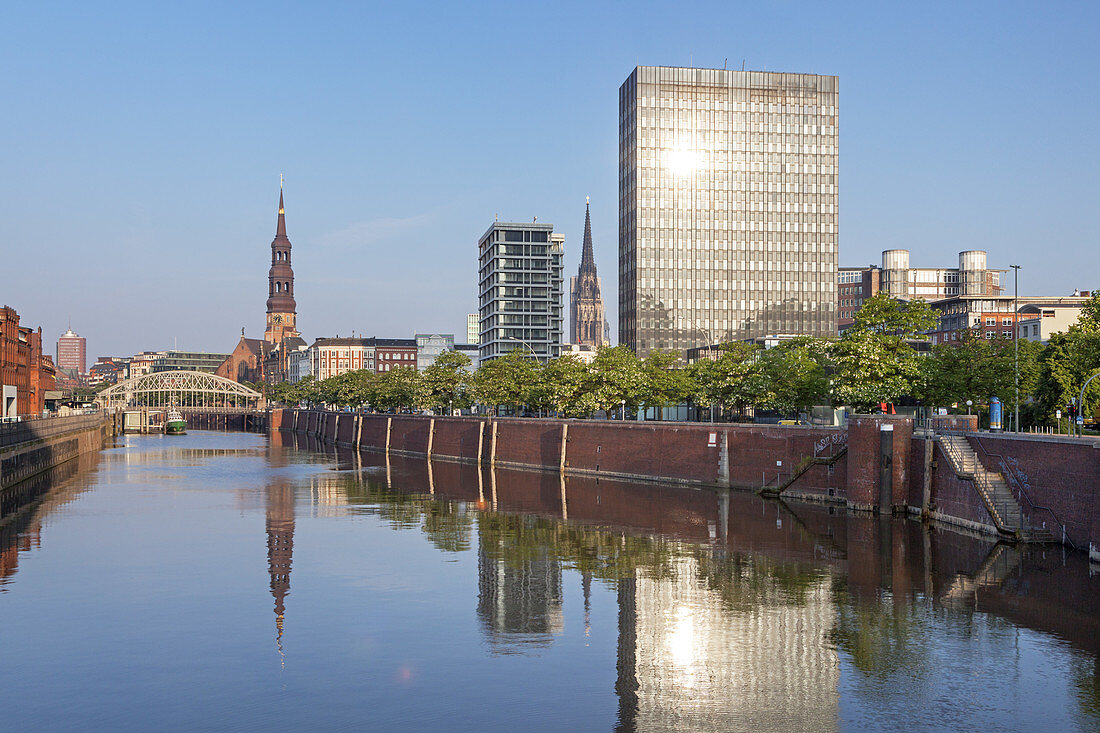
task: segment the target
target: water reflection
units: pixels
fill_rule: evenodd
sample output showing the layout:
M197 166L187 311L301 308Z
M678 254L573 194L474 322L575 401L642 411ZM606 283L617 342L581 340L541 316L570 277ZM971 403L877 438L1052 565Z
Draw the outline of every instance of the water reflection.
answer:
M817 506L764 502L750 495L501 470L372 454L353 456L337 451L332 458L362 471L347 483L350 502L374 505L384 516L400 507L402 520L390 526L421 529L439 549L462 550L476 536L478 556L478 614L493 653L538 653L563 633L563 571L581 573L587 634L592 579L613 586L619 608L616 677L620 730L815 729L920 721L938 724L927 712L938 707L960 721L1024 728L1052 719L1047 696L1061 694L1049 677L1018 690L1035 659L1013 662L1018 641L1005 635L1022 629L1054 635L1036 640L1046 654L1065 642L1088 654L1072 656L1069 690L1078 708L1065 719L1071 728L1098 724L1096 655L1100 652L1100 588L1081 555L1064 555L1060 549L1016 548L980 536L931 528L909 520L856 517ZM1031 699L1038 714L1010 704L975 710L973 699L989 692Z
M237 644L234 657L218 657L228 672L215 683L267 702L224 721L226 726L265 727L290 718L301 728L331 710L330 728L361 724L363 708L381 728L608 728L623 730L712 730L965 727L1095 729L1100 726L1097 659L1100 652L1100 577L1090 576L1086 558L1056 549L1016 548L902 519L854 517L822 506L762 501L753 495L504 470L338 449L293 434L235 440L198 432L177 443L146 435L102 456L112 482L97 484L95 457L42 485L45 494L0 527L0 627L6 630L5 604L32 572L14 574L21 555L66 539L41 535L57 507L99 495L102 511L136 512L126 531L138 531L142 491L157 499L172 523L213 522L202 539L216 546L203 565L201 548L192 547L181 577L171 575L175 549L158 556L150 575L166 574L165 587L196 588L197 601L167 595L183 607L176 623L148 633L169 645L188 615L213 614L221 628L203 627L215 644ZM185 687L203 682L210 661L200 654L168 676ZM294 638L294 664L276 665L271 646L285 663L284 642ZM201 508L178 516L174 492ZM126 598L112 611L121 615L145 598ZM173 612L170 604L147 606L151 618ZM95 661L109 671L117 660L101 650ZM110 564L95 567L96 582L113 576ZM243 568L221 579L216 562ZM123 493L120 476L135 480L135 493ZM425 556L449 561L425 571ZM137 653L121 645L122 668ZM220 584L220 593L203 598L203 586ZM419 688L434 666L444 671ZM253 682L268 670L279 680Z
M20 554L40 548L42 527L49 517L76 499L93 485L92 479L100 460L100 453L87 453L6 490L0 502L0 592L4 591L9 579L18 572Z

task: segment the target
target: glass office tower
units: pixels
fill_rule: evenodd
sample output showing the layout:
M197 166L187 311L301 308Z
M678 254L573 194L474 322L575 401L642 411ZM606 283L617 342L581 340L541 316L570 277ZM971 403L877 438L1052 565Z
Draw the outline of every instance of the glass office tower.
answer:
M835 336L837 327L838 201L838 80L837 76L638 66L620 87L619 338L642 356L655 349L688 349L722 342L780 334Z

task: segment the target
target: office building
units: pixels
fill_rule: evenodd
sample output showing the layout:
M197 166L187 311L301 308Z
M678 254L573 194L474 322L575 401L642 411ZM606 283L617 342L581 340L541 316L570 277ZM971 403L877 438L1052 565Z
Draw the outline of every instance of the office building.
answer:
M928 332L932 344L957 342L963 339L965 329L969 329L987 339L998 337L1013 339L1019 330L1021 337L1031 337L1031 328L1027 334L1021 333L1025 322L1030 322L1039 314L1061 312L1068 313L1077 308L1078 313L1088 299L1084 296L1038 296L1002 294L994 296L967 296L959 295L931 302L931 306L938 316L937 328ZM1046 332L1048 338L1053 327L1056 331L1058 326L1051 326ZM1041 341L1043 332L1040 327L1039 335Z
M1078 324L1083 307L1079 304L1051 305L1028 305L1019 308L1017 332L1020 339L1034 341L1046 344L1054 334L1066 332L1071 327Z
M71 327L57 340L56 351L56 367L60 369L73 370L79 375L84 375L86 371L86 339L73 332Z
M149 372L160 372L181 370L213 373L229 358L230 354L206 352L187 352L172 350L164 351L154 359Z
M480 330L479 315L475 313L473 314L467 314L466 323L467 327L466 338L466 344L478 344L480 335Z
M598 348L606 343L604 338L606 325L603 300L601 293L601 281L597 274L592 241L589 205L586 200L586 208L581 260L577 275L570 278L570 343Z
M838 82L837 76L638 66L621 86L619 96L620 124L619 341L644 356L654 349L687 349L715 343L780 333L835 336L837 324L836 290L838 231Z
M961 296L965 298L997 296L1003 294L1002 277L1007 271L987 268L987 253L978 249L959 252L957 268L926 268L910 267L910 252L901 248L882 251L881 266L871 265L864 267L842 267L838 269L837 286L839 325L841 330L852 324L856 313L865 301L882 291L899 300L923 299L931 302Z
M495 222L479 240L479 281L480 363L485 362L517 349L529 351L538 359L554 358L560 354L563 332L563 274L564 236L554 233L551 224Z

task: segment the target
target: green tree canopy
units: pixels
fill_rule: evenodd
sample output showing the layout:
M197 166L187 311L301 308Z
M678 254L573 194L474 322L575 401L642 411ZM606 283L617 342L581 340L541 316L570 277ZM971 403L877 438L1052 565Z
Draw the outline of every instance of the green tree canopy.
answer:
M485 406L495 408L505 404L518 411L529 403L532 387L538 384L539 364L529 358L529 352L516 349L501 357L482 363L472 378L472 393L477 402Z
M590 367L592 393L598 408L603 410L609 415L624 403L627 409L634 409L640 404L645 386L646 378L639 360L632 350L624 345L613 347L604 346L599 349L596 357Z
M423 381L432 405L439 408L463 408L469 406L468 392L471 378L469 368L471 361L467 355L455 350L449 350L440 354L434 363L427 367L423 373Z

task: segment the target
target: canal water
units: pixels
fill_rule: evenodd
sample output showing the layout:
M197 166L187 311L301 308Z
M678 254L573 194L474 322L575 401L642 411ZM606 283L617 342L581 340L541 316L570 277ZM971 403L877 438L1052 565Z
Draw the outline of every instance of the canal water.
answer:
M185 436L126 436L116 447L80 459L41 481L40 498L4 519L0 539L0 730L546 730L1100 730L1100 579L1082 555L1056 549L1017 549L910 521L855 517L822 506L762 501L751 495L503 470L331 449L288 435L194 432Z

